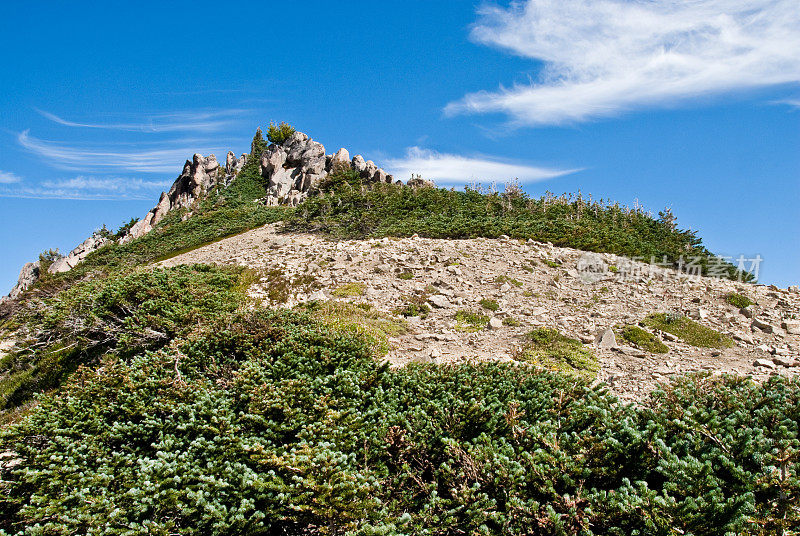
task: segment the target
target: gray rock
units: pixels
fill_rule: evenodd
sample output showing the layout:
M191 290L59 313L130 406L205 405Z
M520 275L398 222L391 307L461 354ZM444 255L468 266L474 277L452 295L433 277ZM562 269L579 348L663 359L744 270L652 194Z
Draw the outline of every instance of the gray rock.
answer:
M438 308L451 308L452 304L447 297L443 295L438 294L429 297L428 302Z
M284 164L287 159L286 153L282 147L270 145L261 157L261 167L260 171L262 176L269 179L273 173L283 169Z
M435 186L434 182L429 180L423 179L421 175L412 175L412 178L407 181L407 185L414 188L426 188L430 187L431 188Z
M795 335L800 335L800 321L792 320L787 320L782 323L783 330L784 328L788 334Z
M751 328L757 329L763 332L768 333L773 333L776 329L771 325L756 318L754 318L751 323Z
M794 286L789 286L787 290L791 293L800 293L800 286L796 285L792 285Z
M327 300L327 298L323 290L316 290L309 295L308 298L309 301L323 301Z
M232 151L228 151L226 158L225 172L227 176L235 176L242 168L246 162L247 158L247 154L242 154L238 159Z
M366 161L364 170L360 172L361 177L367 180L372 180L374 176L378 169L374 162L370 160Z
M32 286L38 281L40 274L40 264L38 260L37 262L26 263L21 270L19 276L18 281L9 294L10 299L15 299Z
M327 167L328 171L336 171L344 169L350 169L351 163L349 152L345 148L341 148L331 157L330 167Z
M352 160L352 169L359 173L365 172L366 168L366 163L364 159L361 155L356 155Z
M75 248L67 255L56 260L52 263L48 269L48 273L58 273L65 272L75 267L87 257L91 253L110 243L111 240L103 236L98 232L96 232Z
M770 369L775 369L776 367L772 360L764 359L757 359L753 362L753 366L760 367L762 367Z
M503 323L502 319L495 317L491 317L488 323L488 329L493 330L501 329L503 327Z
M793 367L797 365L794 359L787 357L779 356L781 357L773 357L772 362L776 365L787 367Z
M616 340L615 335L612 329L607 329L599 331L595 338L595 342L600 348L611 349L618 348L618 344Z
M753 318L754 314L751 308L749 306L744 308L740 309L740 313L747 318Z

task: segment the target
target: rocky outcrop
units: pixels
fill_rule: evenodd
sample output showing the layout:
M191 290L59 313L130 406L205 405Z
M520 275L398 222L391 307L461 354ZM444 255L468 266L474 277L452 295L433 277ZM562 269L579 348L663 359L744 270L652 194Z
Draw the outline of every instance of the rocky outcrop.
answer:
M96 232L71 251L68 255L58 258L52 263L48 269L48 273L59 273L68 271L82 261L91 253L111 242L110 239L98 232Z
M260 174L265 180L267 195L262 201L266 205L283 205L294 206L302 202L332 171L355 170L366 183L393 183L393 177L370 160L366 161L360 154L351 159L348 151L342 147L334 154L326 154L324 146L303 133L295 132L281 144L271 144L260 157ZM182 172L176 179L168 192L163 192L156 206L128 230L118 242L125 243L149 233L171 210L183 208L189 209L217 186L227 187L246 164L249 155L243 154L237 158L233 152L228 151L223 168L212 153L207 157L197 154L185 162ZM95 233L65 256L54 261L47 271L54 273L64 272L73 268L92 252L107 244L110 239ZM28 288L38 279L39 263L30 263L25 265L11 297L15 297ZM431 182L415 177L408 184L415 187L432 186Z
M296 132L281 144L271 144L263 154L261 160L260 172L267 185L267 197L264 201L268 205L284 205L295 206L304 199L332 172L353 169L368 183L392 183L393 176L379 168L371 161L365 161L360 154L350 159L348 150L342 148L333 155L326 155L324 146L300 132Z
M39 278L40 272L40 265L39 261L27 263L21 269L17 284L12 289L8 296L12 299L16 299L26 290L35 284Z
M237 159L229 152L224 171L220 166L213 154L206 157L196 153L191 161L187 160L180 176L176 179L168 192L162 194L158 204L143 218L133 226L120 242L124 243L146 234L172 210L191 207L195 201L203 197L215 186L219 183L224 183L228 169L238 172L244 164L245 158Z

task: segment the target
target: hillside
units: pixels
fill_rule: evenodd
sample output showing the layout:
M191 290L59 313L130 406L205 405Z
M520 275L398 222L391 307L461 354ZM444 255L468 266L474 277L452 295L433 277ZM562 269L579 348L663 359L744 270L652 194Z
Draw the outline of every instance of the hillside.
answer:
M751 275L705 249L696 233L680 229L673 215L574 196L531 198L512 183L502 192L475 187L460 191L441 189L417 176L403 184L368 160L342 149L330 155L320 143L282 123L256 133L249 152L220 164L214 155L195 155L152 210L113 233L104 227L64 257L50 251L23 268L18 285L0 304L0 535L5 534L757 534L796 534L800 521L800 291L753 284Z

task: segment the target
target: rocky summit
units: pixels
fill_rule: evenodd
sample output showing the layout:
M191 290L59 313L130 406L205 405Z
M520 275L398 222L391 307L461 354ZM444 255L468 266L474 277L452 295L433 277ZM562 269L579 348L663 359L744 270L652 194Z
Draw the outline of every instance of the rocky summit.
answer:
M287 534L336 535L511 534L591 536L605 534L795 534L799 524L800 289L758 284L753 274L708 250L694 231L681 229L670 209L654 214L577 195L531 197L513 181L504 188L443 189L415 174L405 184L359 155L340 149L332 154L310 137L282 123L256 132L248 154L228 153L223 166L214 156L194 155L151 211L113 232L104 226L64 256L50 249L23 267L12 293L0 301L0 534Z

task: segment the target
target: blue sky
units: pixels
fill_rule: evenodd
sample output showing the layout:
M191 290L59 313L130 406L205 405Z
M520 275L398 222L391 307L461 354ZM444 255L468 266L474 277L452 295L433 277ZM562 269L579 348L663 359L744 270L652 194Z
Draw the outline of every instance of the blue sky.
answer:
M67 252L103 223L113 228L150 209L193 153L246 152L255 127L284 119L323 143L330 153L343 146L406 178L414 170L445 185L520 179L530 194L577 192L657 211L671 206L682 226L697 230L712 251L727 256L763 256L759 280L784 286L800 282L800 15L795 0L620 1L614 0L535 0L513 4L407 0L382 2L130 3L102 8L82 2L5 3L0 14L0 47L4 52L0 88L0 239L0 293L10 290L22 265L50 247Z

